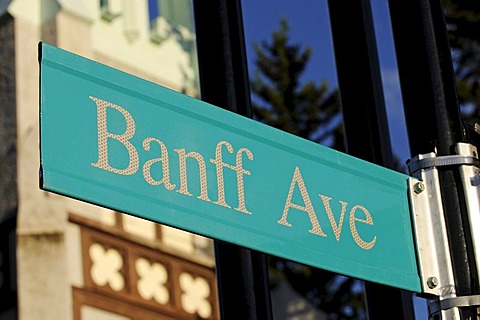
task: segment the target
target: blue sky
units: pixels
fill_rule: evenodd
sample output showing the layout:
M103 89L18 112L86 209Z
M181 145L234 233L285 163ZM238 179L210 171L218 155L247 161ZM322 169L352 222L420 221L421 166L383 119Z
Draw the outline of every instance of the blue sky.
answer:
M290 39L293 43L308 46L313 49L313 56L302 80L319 82L326 79L332 87L337 87L337 80L334 55L329 23L327 0L242 0L242 6L244 22L245 38L250 72L252 72L255 55L253 49L253 42L270 41L271 33L279 28L281 18L286 17L290 25ZM371 1L378 48L383 85L393 151L403 163L410 158L407 135L406 131L393 42L390 25L387 0ZM415 298L416 316L417 320L427 319L427 312L424 299Z

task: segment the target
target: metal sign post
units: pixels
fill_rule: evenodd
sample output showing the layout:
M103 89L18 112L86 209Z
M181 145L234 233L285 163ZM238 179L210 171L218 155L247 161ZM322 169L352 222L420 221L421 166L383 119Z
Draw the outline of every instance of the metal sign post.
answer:
M479 167L473 161L469 164L458 156L458 144L468 143L465 126L461 120L458 104L451 55L448 43L444 12L440 0L389 0L404 105L410 146L413 159L410 164L411 173L425 179L425 187L431 200L424 206L438 210L427 210L432 221L436 221L434 228L437 235L445 232L446 236L440 239L446 245L433 241L428 241L431 252L435 259L435 266L430 269L428 264L421 264L422 256L420 256L421 273L431 270L432 274L421 277L428 282L425 291L436 294L430 307L430 316L435 319L474 319L478 317L479 294L478 269L472 243L471 217L466 210L472 198L466 196L461 177L461 167L465 165ZM421 236L416 241L423 241ZM461 154L465 157L465 149Z

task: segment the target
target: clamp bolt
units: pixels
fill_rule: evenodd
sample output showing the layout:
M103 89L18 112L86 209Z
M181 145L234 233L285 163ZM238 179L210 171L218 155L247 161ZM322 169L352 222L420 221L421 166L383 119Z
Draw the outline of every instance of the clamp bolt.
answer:
M427 280L427 286L431 289L433 289L438 286L438 279L435 277L429 277Z
M419 194L425 190L425 186L423 182L418 182L412 187L414 188L414 192L417 194Z

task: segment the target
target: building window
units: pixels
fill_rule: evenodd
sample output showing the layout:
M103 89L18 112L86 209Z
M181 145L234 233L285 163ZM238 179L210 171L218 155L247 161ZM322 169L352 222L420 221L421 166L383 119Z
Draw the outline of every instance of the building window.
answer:
M149 19L150 27L151 40L157 43L160 43L173 33L184 38L186 32L192 34L194 33L193 10L192 0L148 0Z
M113 12L109 3L109 0L100 0L101 18L109 22L113 21L113 20L121 15L121 14L117 12Z

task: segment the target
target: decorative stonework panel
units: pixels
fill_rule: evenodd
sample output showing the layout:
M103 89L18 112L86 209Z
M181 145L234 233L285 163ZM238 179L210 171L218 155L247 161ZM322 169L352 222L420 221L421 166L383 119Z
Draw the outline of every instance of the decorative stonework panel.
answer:
M150 247L144 242L140 243L135 241L139 237L133 237L127 233L117 229L95 224L84 219L70 216L70 221L78 224L81 235L84 285L75 289L78 297L83 300L74 303L77 316L74 320L81 320L81 306L87 305L130 317L134 320L159 319L193 320L202 319L218 319L218 307L214 268L187 259L182 251L179 256L165 252L158 246L158 242L152 241ZM155 318L149 318L149 314L156 314ZM121 305L126 306L121 310L117 307Z

